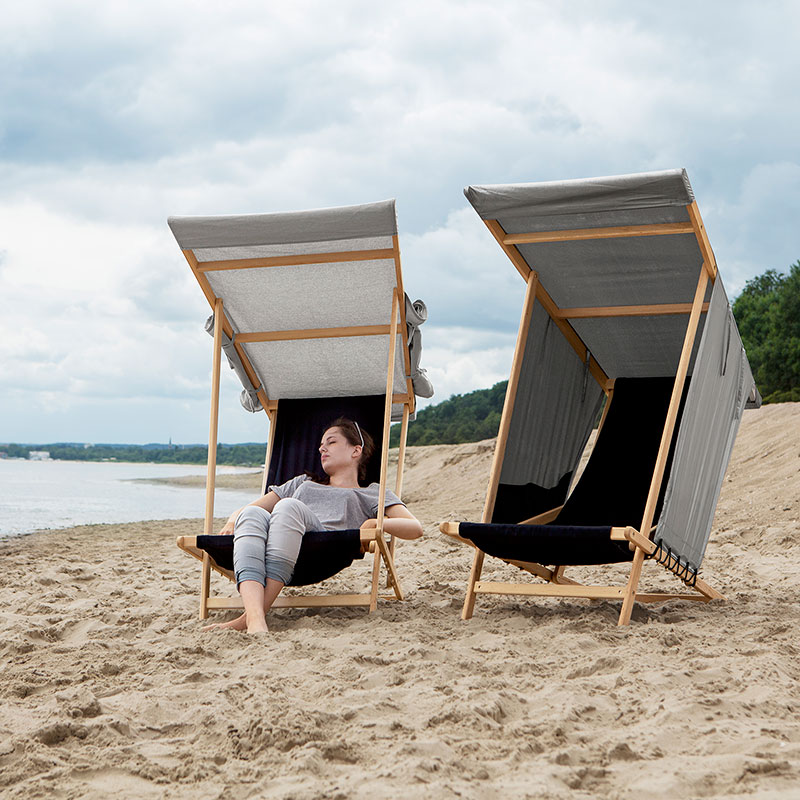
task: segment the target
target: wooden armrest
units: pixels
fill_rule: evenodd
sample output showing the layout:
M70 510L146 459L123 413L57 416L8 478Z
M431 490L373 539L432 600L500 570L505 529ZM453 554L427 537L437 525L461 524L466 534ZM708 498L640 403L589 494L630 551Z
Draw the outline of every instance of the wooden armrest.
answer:
M361 552L364 554L369 553L374 553L376 549L379 536L383 532L377 528L360 529Z
M191 552L188 548L197 548L197 536L179 536L176 540L176 545L181 549L187 552Z
M370 528L366 529L360 529L360 538L362 545L367 544L376 540L378 536L380 529L376 528Z
M442 522L439 526L439 530L446 535L470 546L475 547L477 546L470 540L459 535L459 529L460 523L456 522Z
M657 548L655 544L648 538L632 527L612 527L610 537L614 541L627 541L631 550L637 547L643 549L650 556Z

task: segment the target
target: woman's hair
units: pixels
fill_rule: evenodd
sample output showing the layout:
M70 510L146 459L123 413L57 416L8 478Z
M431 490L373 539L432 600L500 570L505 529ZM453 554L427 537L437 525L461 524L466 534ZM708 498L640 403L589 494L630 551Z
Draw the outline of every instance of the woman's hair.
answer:
M370 434L350 419L343 417L339 417L325 427L323 432L333 428L338 428L348 443L353 446L360 445L362 450L358 466L358 480L360 484L365 483L367 476L367 467L375 449L374 441ZM326 484L330 483L330 477L326 474L322 477L312 473L307 473L315 482Z

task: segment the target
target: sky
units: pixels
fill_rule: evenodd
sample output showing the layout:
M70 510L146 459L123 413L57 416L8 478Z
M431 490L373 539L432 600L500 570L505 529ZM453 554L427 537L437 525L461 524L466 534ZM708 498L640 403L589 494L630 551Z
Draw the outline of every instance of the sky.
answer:
M510 366L525 286L461 193L466 185L570 179L686 167L730 297L769 267L783 272L800 257L800 104L798 100L800 4L793 2L570 2L435 0L376 3L357 0L272 2L103 2L27 0L4 9L0 41L0 442L206 442L210 401L211 340L202 327L210 309L166 224L167 216L254 213L326 207L396 198L405 290L428 305L421 360L436 389L435 402L503 380ZM219 434L223 442L264 441L267 417L240 409L236 377L224 369Z

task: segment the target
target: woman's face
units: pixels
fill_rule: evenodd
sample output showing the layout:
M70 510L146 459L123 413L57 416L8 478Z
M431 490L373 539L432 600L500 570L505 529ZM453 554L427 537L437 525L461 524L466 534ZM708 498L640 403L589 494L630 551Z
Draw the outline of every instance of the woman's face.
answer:
M332 427L324 432L319 449L323 471L330 476L343 468L358 467L361 450L360 445L351 445L338 427Z

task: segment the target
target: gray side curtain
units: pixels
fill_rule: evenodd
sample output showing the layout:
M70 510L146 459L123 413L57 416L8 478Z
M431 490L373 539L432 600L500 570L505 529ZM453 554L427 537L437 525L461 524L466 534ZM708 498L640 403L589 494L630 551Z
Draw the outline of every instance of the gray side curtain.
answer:
M500 479L500 483L516 485L535 484L543 488L554 488L565 474L574 470L590 434L601 405L603 394L602 390L540 303L534 305Z
M719 494L745 404L757 405L760 400L722 282L718 276L715 284L679 430L673 462L666 490L663 508L654 539L680 559L681 566L696 572L700 567L709 537Z
M222 349L228 361L230 368L234 370L244 388L240 394L240 401L242 406L252 413L260 412L263 408L256 391L261 387L254 387L235 348L233 341L222 330ZM206 319L205 330L213 337L214 333L214 313Z
M420 367L420 362L422 350L422 335L419 328L427 320L428 314L426 304L419 298L412 303L406 293L405 298L405 308L410 361L412 386L416 396L427 398L433 397L434 392L432 384L428 378L425 369Z

